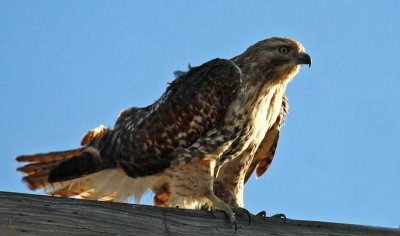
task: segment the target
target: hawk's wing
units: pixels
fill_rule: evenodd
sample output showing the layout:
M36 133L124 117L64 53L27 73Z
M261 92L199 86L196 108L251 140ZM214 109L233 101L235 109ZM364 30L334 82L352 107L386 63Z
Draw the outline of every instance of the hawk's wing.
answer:
M193 67L186 73L181 74L176 80L172 82L160 99L149 107L143 117L133 120L128 116L123 117L117 121L120 132L121 152L118 160L120 165L131 177L146 176L156 173L168 167L177 157L174 153L182 149L186 149L203 138L210 130L218 130L223 124L226 113L231 103L236 99L241 82L241 75L240 70L231 60L215 59L197 67ZM207 147L199 145L203 148Z
M101 170L115 167L114 162L121 156L121 163L125 162L128 172L133 176L140 176L152 174L168 166L172 151L183 147L188 147L210 129L217 127L222 120L229 105L237 94L237 88L240 83L240 70L230 60L215 59L201 66L193 68L187 73L182 75L172 83L162 97L153 105L143 108L130 108L121 113L113 130L101 126L88 132L80 143L85 147L66 151L17 157L17 161L30 162L26 165L17 169L27 174L24 179L31 189L46 189L54 194L68 196L82 193L93 187L99 176L89 175L93 173L92 169L84 169L79 161L98 160L100 157L84 150L94 148L100 152L101 166L92 166ZM53 170L53 181L49 182L49 174ZM58 170L58 176L54 175L54 170ZM115 175L119 178L120 172ZM136 171L133 175L130 171ZM134 161L130 162L132 156ZM81 168L80 172L76 168Z
M264 138L260 144L256 152L252 162L250 166L246 172L245 184L252 174L255 169L256 171L256 178L260 177L266 172L270 165L274 157L278 142L279 139L280 129L286 118L289 106L286 96L284 96L282 102L282 106L280 114L274 124L266 134Z

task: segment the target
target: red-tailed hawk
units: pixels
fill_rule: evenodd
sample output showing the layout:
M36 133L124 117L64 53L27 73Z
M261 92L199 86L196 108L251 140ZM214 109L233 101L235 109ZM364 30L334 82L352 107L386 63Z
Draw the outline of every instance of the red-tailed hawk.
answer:
M266 168L270 158L263 154L257 156L257 151L265 138L281 118L286 86L299 70L301 64L311 64L311 59L300 43L287 38L272 38L261 41L250 47L242 54L231 59L215 59L193 68L182 74L168 86L167 90L155 103L144 108L131 108L121 113L113 129L100 128L90 131L82 141L83 147L67 151L16 157L18 161L31 163L17 169L27 174L23 179L31 189L45 189L51 194L65 196L77 196L83 198L116 201L124 201L133 195L137 200L150 188L158 197L162 193L168 193L168 199L162 203L166 206L177 206L185 208L195 208L209 203L216 209L220 209L226 212L232 224L236 222L233 212L237 206L230 207L214 194L214 183L225 166L231 163L238 168L237 177L243 181L256 165L260 173ZM235 181L227 180L227 184Z

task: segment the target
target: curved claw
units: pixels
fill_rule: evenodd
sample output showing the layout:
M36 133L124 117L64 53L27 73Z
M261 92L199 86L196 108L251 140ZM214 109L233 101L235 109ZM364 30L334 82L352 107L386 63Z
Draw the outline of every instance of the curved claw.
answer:
M210 211L215 219L217 219L217 217L215 213L217 211L215 209L211 209Z
M234 215L234 213L231 207L230 207L217 197L215 195L213 192L214 191L211 191L207 193L207 196L209 199L213 204L212 210L218 209L223 211L225 213L231 224L233 224L235 228L235 234L237 230L237 224L236 219Z
M281 213L273 215L270 217L272 218L287 219L286 215Z
M283 219L287 219L286 215L281 213L278 213L280 214L276 214L269 217L272 218L276 218ZM267 217L266 210L265 212L264 210L256 214L256 216Z
M256 216L266 217L267 215L266 214L266 210L265 212L264 210L256 214Z
M249 219L248 224L251 224L252 220L252 215L247 209L239 207L233 207L232 210L234 213L240 216L247 215L248 219Z
M233 214L231 216L230 213L228 211L222 210L225 214L229 220L233 225L234 227L234 233L238 232L237 231L237 223L236 219ZM214 216L216 219L215 211L217 210L212 210Z

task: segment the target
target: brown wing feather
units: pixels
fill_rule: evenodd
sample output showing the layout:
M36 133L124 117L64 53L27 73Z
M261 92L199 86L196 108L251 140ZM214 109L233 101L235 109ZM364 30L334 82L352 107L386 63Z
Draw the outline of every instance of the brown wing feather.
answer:
M246 172L245 181L245 184L255 170L256 170L256 174L257 178L262 176L268 169L273 160L279 139L280 129L286 118L289 107L287 98L284 95L282 102L282 107L281 112L278 118L274 124L271 128L266 134L255 154L255 155L251 164Z
M125 122L127 128L121 129L121 137L122 149L119 163L131 177L144 176L154 174L168 167L177 156L172 153L178 149L189 147L208 131L222 125L225 114L229 106L236 97L241 80L240 70L232 61L221 59L215 59L198 67L194 67L171 83L167 90L159 100L148 108L148 112L136 127L130 127L129 122Z
M94 129L89 130L83 137L81 140L81 145L83 146L87 146L95 144L93 143L100 140L108 130L105 126L101 125L100 126Z

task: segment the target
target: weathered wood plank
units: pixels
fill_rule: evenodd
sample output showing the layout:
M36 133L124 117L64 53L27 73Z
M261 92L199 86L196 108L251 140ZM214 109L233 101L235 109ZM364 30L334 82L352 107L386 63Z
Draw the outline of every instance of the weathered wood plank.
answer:
M234 231L222 212L217 212L214 217L211 212L169 208L159 208L150 206L80 200L14 193L0 192L0 235L125 235L233 235ZM273 219L275 218L254 217L250 225L245 217L238 219L238 230L236 235L292 236L313 235L330 235L334 236L339 235L345 236L396 235L400 236L400 230L387 228L309 221Z

